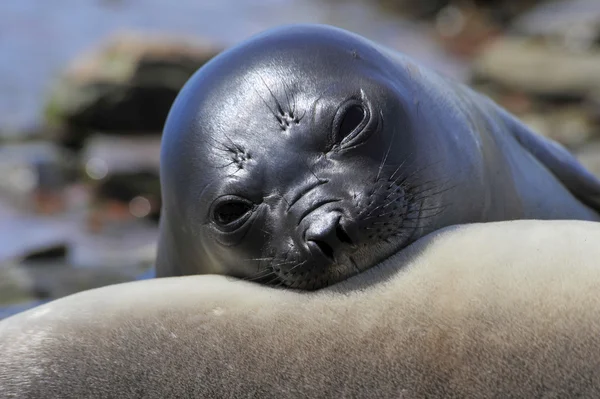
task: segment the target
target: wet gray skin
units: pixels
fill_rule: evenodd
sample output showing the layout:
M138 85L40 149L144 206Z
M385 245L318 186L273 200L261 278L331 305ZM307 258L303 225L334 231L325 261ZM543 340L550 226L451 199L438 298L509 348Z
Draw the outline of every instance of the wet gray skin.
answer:
M157 266L158 277L199 274L221 274L300 289L317 289L345 279L377 264L429 232L454 224L519 219L599 219L600 182L559 145L534 133L492 101L465 86L423 68L406 56L390 51L349 32L327 26L301 25L276 28L258 35L215 57L192 77L174 102L164 129L161 159L163 207Z

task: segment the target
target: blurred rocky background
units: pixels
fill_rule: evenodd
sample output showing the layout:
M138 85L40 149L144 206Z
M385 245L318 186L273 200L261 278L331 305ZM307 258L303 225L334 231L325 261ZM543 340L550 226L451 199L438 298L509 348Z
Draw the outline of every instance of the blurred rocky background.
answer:
M305 22L327 23L345 28L406 53L426 65L485 92L540 133L560 142L576 153L593 172L600 175L600 0L537 0L197 0L1 0L0 5L0 317L73 292L109 284L151 277L160 207L160 190L158 178L160 135L168 110L179 89L194 71L219 52L254 33L281 24Z

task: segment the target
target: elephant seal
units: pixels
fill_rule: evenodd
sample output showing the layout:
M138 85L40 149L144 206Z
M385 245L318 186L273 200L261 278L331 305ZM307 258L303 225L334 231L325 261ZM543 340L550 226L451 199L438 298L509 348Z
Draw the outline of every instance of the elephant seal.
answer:
M447 227L423 238L381 264L340 283L312 292L271 287L223 276L190 276L148 280L111 286L71 295L0 322L0 397L37 398L308 398L509 398L535 398L600 397L600 245L600 224L580 221L513 221Z
M521 219L566 219L599 220L600 181L590 174L563 147L534 133L489 99L456 82L421 67L405 55L395 53L351 33L327 26L301 25L270 30L224 52L202 67L184 86L173 105L165 125L161 153L160 174L164 207L156 266L158 277L199 274L222 274L301 289L317 289L345 279L371 267L433 230L456 224Z

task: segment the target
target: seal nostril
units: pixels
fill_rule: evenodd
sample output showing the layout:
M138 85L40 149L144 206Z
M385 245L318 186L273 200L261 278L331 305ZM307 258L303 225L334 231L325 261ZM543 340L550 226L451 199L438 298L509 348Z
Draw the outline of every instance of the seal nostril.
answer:
M334 258L334 253L333 249L330 245L323 241L317 240L312 240L313 243L317 245L319 249L323 254L326 257L332 260L333 262Z
M350 245L353 245L353 241L344 229L339 223L336 227L336 235L339 240L344 243L346 243Z

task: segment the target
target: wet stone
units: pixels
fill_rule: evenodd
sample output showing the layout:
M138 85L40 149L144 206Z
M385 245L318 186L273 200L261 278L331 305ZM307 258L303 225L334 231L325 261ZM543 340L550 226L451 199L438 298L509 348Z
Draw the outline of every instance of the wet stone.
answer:
M86 136L95 131L110 132L117 134L145 134L149 132L160 133L171 105L181 87L194 72L222 50L220 46L189 38L128 32L115 35L95 49L73 60L53 86L46 105L46 120L62 129L61 142L79 148Z

